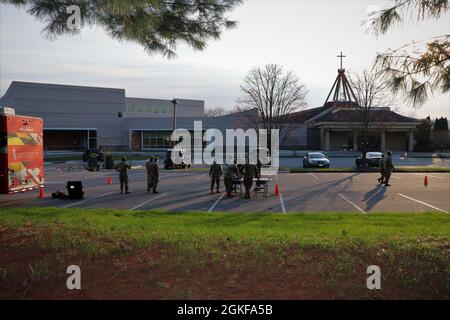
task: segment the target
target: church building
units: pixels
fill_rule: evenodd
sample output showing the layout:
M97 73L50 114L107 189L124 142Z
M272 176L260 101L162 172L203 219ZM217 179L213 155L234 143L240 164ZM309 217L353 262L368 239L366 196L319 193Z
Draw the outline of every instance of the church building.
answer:
M379 106L368 108L361 107L358 103L356 96L347 78L341 62L341 67L323 106L305 110L287 115L285 120L286 128L280 143L284 148L297 148L302 145L304 149L329 151L346 150L358 151L363 149L377 151L414 151L414 131L420 120L403 116L393 111L388 107Z

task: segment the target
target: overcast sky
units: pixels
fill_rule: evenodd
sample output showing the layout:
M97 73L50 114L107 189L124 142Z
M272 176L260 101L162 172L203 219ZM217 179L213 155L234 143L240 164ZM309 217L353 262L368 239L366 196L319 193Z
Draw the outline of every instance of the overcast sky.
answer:
M379 39L367 32L361 23L372 8L384 8L391 1L339 0L330 1L280 0L249 0L229 15L239 23L236 29L224 32L220 40L210 42L202 53L181 45L177 51L178 58L168 60L158 55L149 57L138 45L110 40L102 30L88 27L82 30L80 35L49 41L41 34L42 24L24 12L10 6L0 5L0 93L4 94L12 80L108 87L125 88L127 96L134 97L170 99L174 97L206 100L206 107L223 107L230 110L236 103L242 79L251 68L269 63L277 63L296 73L309 91L307 98L309 107L317 107L322 105L336 76L339 63L337 55L342 50L347 56L343 66L349 71L356 72L371 66L377 52L392 48L397 48L406 43L450 33L450 15L438 21L426 21L417 26L409 25L393 29ZM405 115L421 117L450 116L450 94L435 97L417 111L404 104L400 104L400 112Z

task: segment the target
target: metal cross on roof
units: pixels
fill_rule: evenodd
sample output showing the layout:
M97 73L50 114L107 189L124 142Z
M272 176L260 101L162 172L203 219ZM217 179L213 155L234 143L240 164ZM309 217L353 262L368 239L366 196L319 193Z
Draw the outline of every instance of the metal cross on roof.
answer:
M340 67L341 67L338 71L338 75L328 95L324 105L326 105L329 101L332 102L342 101L358 103L357 99L349 82L345 74L345 70L343 68L343 58L346 57L342 52L336 57L340 58ZM333 100L329 100L331 96Z
M336 56L339 58L340 58L340 69L343 69L343 58L347 56L343 55L342 50L340 54L341 55Z

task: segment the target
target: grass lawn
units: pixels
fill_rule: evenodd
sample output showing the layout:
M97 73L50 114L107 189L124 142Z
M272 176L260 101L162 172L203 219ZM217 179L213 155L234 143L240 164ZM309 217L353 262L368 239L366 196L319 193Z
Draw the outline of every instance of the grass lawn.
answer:
M449 263L450 215L437 213L409 214L395 214L303 213L295 214L172 213L162 212L44 208L2 208L0 215L0 298L37 297L60 298L226 298L292 298L448 298L450 290ZM65 268L70 264L79 264L83 272L84 291L74 292L65 289ZM382 271L382 290L372 291L366 288L366 270L369 265L379 265Z

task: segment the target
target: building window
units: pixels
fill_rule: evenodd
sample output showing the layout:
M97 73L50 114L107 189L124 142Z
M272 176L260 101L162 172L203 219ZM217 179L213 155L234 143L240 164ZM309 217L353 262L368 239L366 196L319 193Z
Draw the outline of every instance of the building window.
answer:
M173 146L173 142L170 140L172 131L142 131L142 149L151 149L155 148L162 149L168 149ZM202 139L197 142L202 145L203 148L206 147L207 142ZM191 148L194 148L194 143L193 132L191 132L192 137L191 144ZM181 142L181 137L178 142Z
M166 149L171 147L171 140L170 142L171 131L144 131L143 134L142 139L143 143L142 148L144 149L157 148L161 148Z

